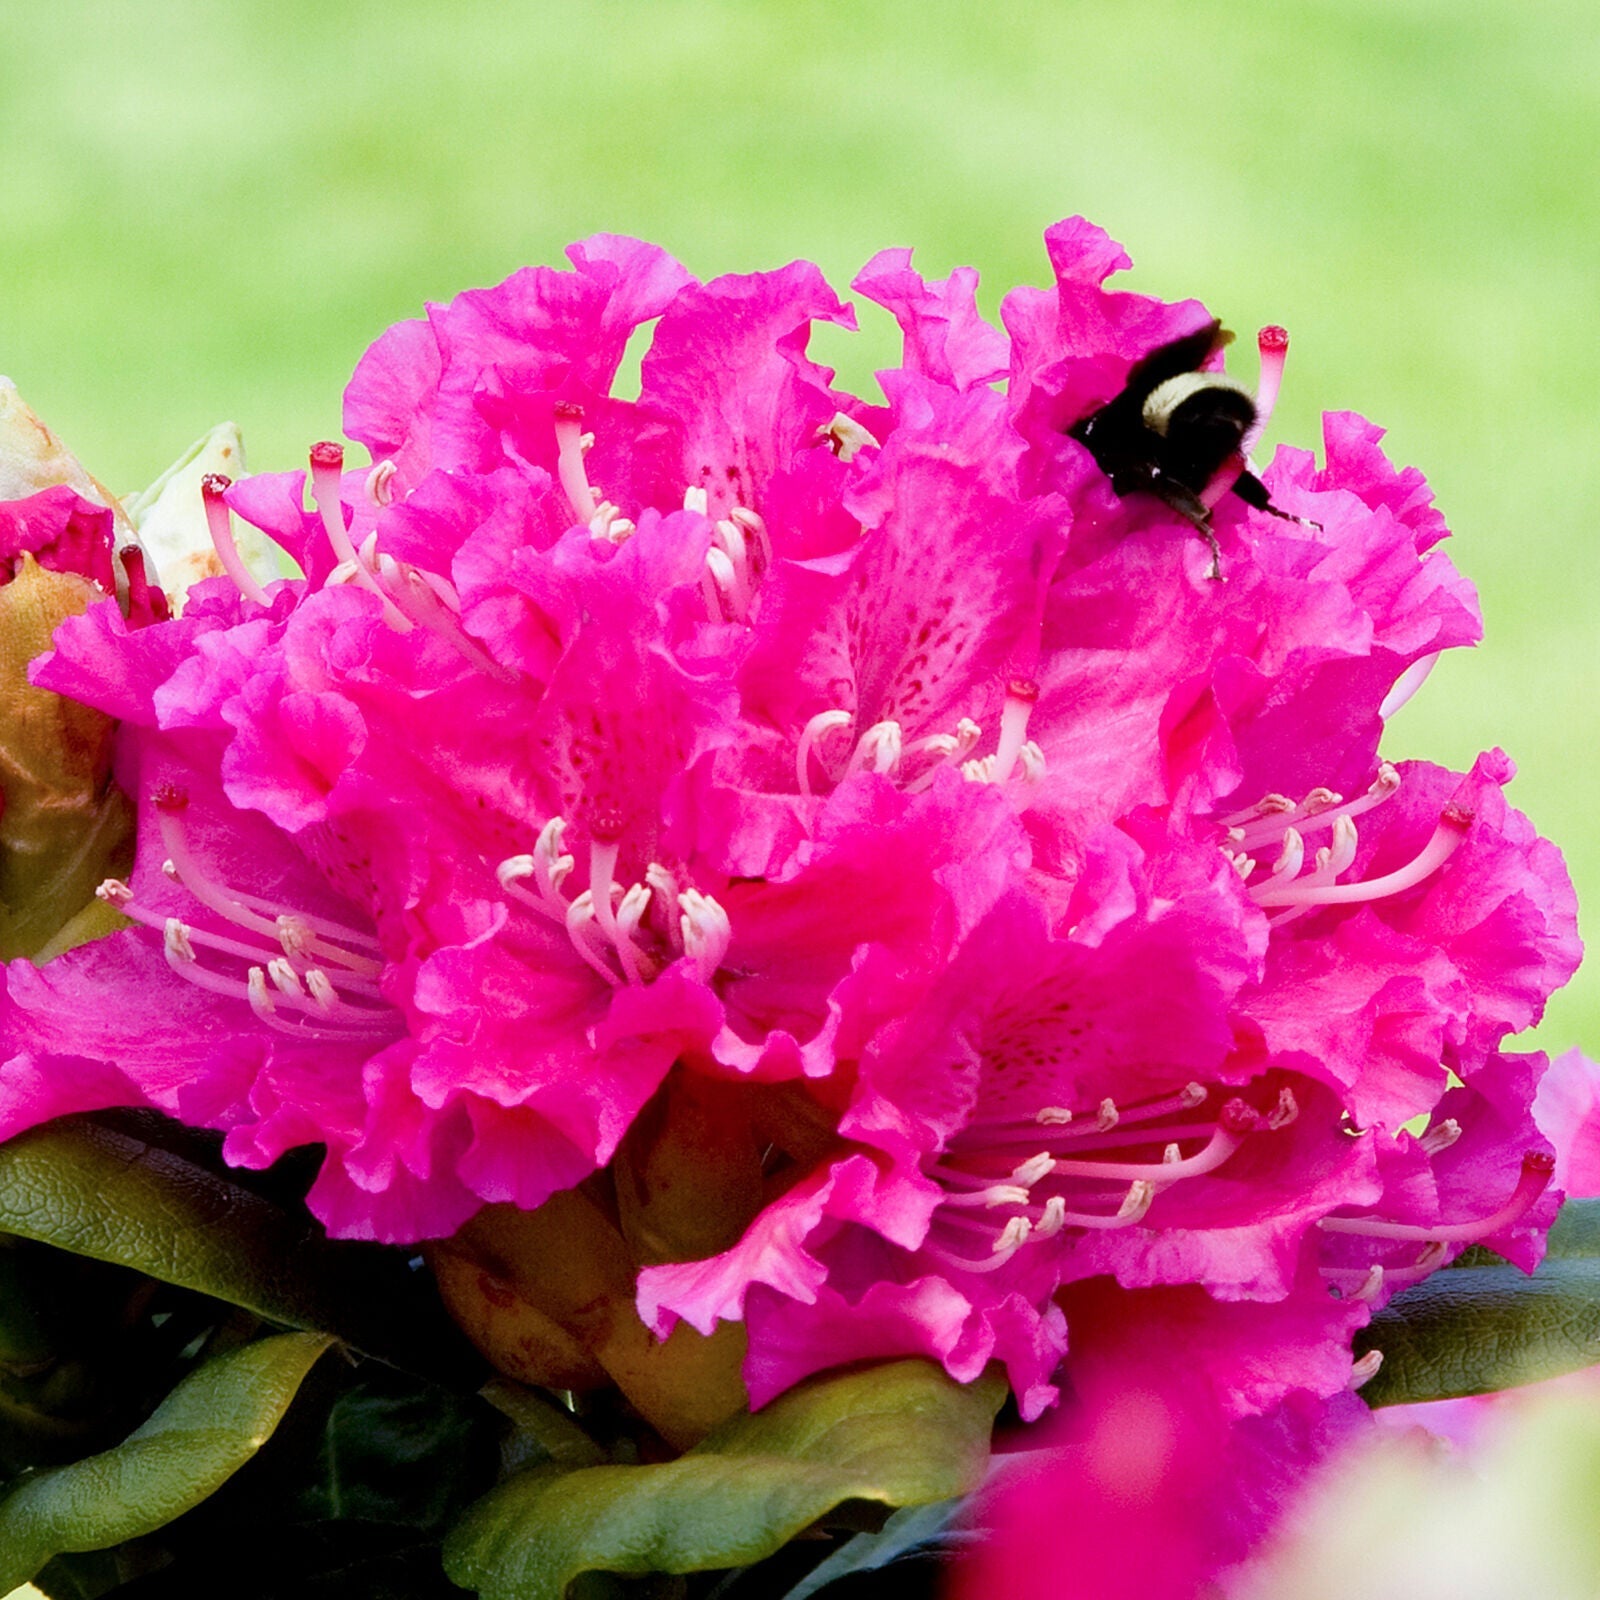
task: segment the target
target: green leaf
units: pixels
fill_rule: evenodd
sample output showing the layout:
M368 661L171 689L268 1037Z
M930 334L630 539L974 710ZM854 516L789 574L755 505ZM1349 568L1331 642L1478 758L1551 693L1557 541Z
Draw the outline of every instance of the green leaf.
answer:
M291 1520L384 1524L437 1538L468 1503L494 1480L496 1419L471 1398L417 1382L378 1363L367 1363L332 1402L323 1421L317 1458L295 1495ZM479 1446L487 1435L487 1455Z
M159 1280L196 1290L286 1326L333 1332L358 1348L400 1363L422 1365L439 1358L441 1312L398 1253L375 1247L329 1241L307 1213L285 1210L233 1178L154 1140L158 1134L177 1144L184 1131L161 1123L142 1138L104 1117L62 1117L0 1145L0 1229L84 1256L129 1266Z
M108 1451L22 1479L0 1502L0 1594L34 1578L49 1561L60 1554L104 1549L153 1532L205 1499L256 1453L275 1428L310 1368L332 1342L327 1336L297 1333L274 1336L236 1349L212 1361L178 1385L156 1412L122 1444Z
M1531 1278L1509 1264L1473 1265L1440 1272L1395 1298L1357 1339L1358 1353L1376 1348L1384 1355L1379 1371L1362 1389L1362 1397L1375 1406L1475 1395L1567 1373L1600 1362L1600 1201L1568 1202L1551 1233L1547 1258Z
M1600 1199L1566 1200L1548 1236L1546 1259L1588 1259L1600 1261Z
M987 1463L990 1429L1006 1387L995 1375L962 1387L926 1361L908 1360L816 1378L788 1392L758 1413L732 1419L675 1462L653 1466L539 1467L504 1482L470 1509L445 1543L445 1568L451 1579L491 1600L561 1600L572 1580L586 1571L683 1573L749 1564L767 1556L846 1500L865 1499L897 1507L943 1500L975 1488Z
M784 1600L807 1600L841 1578L882 1569L914 1555L959 1548L961 1544L980 1537L974 1533L952 1529L950 1524L964 1502L959 1497L927 1504L903 1507L892 1514L879 1532L862 1532L849 1539L782 1596Z

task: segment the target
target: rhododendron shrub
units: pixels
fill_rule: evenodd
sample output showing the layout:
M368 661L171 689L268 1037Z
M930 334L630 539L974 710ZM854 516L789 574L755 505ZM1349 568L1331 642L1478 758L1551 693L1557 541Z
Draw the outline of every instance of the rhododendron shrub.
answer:
M1558 854L1505 799L1512 764L1492 750L1464 774L1406 759L1385 725L1443 651L1478 639L1476 596L1438 547L1447 531L1418 472L1394 467L1361 417L1327 416L1321 457L1281 448L1262 471L1276 514L1221 494L1210 515L1218 556L1156 497L1118 494L1067 428L1116 395L1142 354L1209 321L1209 312L1105 287L1127 258L1078 219L1047 232L1053 285L1008 294L999 330L977 314L971 273L926 282L903 250L876 256L853 287L899 320L905 351L871 400L846 393L805 353L811 324L856 318L811 264L701 283L654 246L605 235L388 331L362 360L345 398L345 427L372 464L318 443L307 472L207 481L206 512L223 576L193 585L179 617L134 629L110 601L62 624L33 681L119 719L117 774L140 810L136 866L101 892L134 926L7 981L0 1133L79 1109L136 1104L224 1133L230 1162L262 1168L302 1144L326 1149L309 1204L335 1235L405 1243L450 1237L486 1205L531 1210L579 1185L632 1253L640 1317L655 1333L743 1324L748 1397L759 1407L813 1372L856 1360L923 1355L963 1382L1002 1362L1026 1418L1051 1406L1077 1349L1159 1339L1225 1421L1341 1394L1373 1367L1352 1368L1351 1336L1386 1299L1478 1241L1531 1269L1555 1207L1550 1150L1530 1115L1544 1059L1503 1050L1577 964L1573 897ZM714 1229L637 1225L635 1149L683 1077L707 1087L731 1181ZM239 553L234 517L275 540L302 575L275 579ZM613 392L629 336L653 322L636 399Z

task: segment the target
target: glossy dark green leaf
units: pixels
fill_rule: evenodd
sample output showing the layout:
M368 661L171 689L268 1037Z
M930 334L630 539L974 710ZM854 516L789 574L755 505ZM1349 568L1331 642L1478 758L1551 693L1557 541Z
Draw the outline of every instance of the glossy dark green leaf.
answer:
M333 1332L363 1350L403 1361L425 1358L418 1347L438 1331L429 1318L442 1315L398 1254L373 1247L330 1242L304 1210L286 1210L223 1170L214 1170L183 1152L183 1130L139 1136L111 1118L79 1116L59 1119L0 1145L0 1229L81 1255L128 1266L162 1281L194 1289L282 1325Z
M336 1395L321 1424L320 1448L292 1506L294 1522L345 1521L403 1527L415 1533L439 1533L493 1477L477 1472L480 1434L493 1428L493 1415L484 1404L431 1385L416 1384L381 1364L365 1363L357 1376Z
M1509 1264L1478 1264L1440 1272L1392 1300L1357 1340L1357 1351L1381 1350L1384 1363L1361 1393L1374 1406L1475 1395L1555 1376L1600 1362L1600 1202L1569 1202L1551 1233L1549 1255L1531 1278Z
M1006 1392L1003 1381L991 1375L962 1387L928 1361L903 1361L812 1379L756 1413L735 1418L676 1461L653 1466L537 1467L503 1483L471 1508L445 1543L445 1568L453 1580L491 1600L561 1600L572 1580L584 1572L682 1573L745 1565L761 1560L846 1500L870 1500L897 1507L943 1500L975 1488L987 1461L991 1422Z
M107 1549L157 1530L206 1498L252 1457L272 1433L309 1370L333 1341L324 1335L293 1332L258 1341L219 1356L177 1386L152 1416L119 1446L74 1463L27 1476L12 1486L0 1503L0 1594L33 1579L54 1557L68 1553Z

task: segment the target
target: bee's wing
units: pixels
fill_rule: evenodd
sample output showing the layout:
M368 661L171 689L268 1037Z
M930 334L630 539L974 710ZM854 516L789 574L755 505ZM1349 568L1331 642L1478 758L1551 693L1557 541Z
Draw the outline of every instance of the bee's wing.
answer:
M1124 393L1138 396L1140 401L1162 383L1173 377L1197 370L1213 351L1231 341L1232 336L1216 319L1201 328L1158 347L1142 358L1130 370Z

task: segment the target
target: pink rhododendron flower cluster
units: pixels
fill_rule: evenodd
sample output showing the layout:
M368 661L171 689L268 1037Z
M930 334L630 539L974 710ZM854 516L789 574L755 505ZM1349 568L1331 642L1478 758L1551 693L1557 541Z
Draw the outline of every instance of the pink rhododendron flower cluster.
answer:
M1436 547L1447 531L1418 472L1393 468L1362 418L1329 415L1322 459L1282 448L1262 473L1280 517L1223 497L1212 515L1223 581L1193 530L1152 496L1119 497L1067 427L1116 394L1141 355L1209 321L1206 310L1104 288L1126 257L1078 219L1047 232L1054 284L1007 295L1001 332L977 314L972 273L927 283L902 250L876 256L853 287L898 318L905 349L877 404L843 392L805 352L811 324L855 319L811 264L700 283L658 248L608 235L388 331L363 358L345 398L345 429L373 458L355 470L325 443L302 472L210 483L207 510L228 576L192 587L180 617L134 631L110 603L62 625L34 680L120 718L119 776L141 812L136 870L103 891L137 926L8 979L0 1134L69 1110L138 1103L225 1133L229 1160L262 1167L298 1144L327 1147L310 1203L334 1234L405 1242L448 1235L488 1201L530 1208L604 1167L672 1067L746 1088L770 1123L763 1202L731 1250L642 1272L639 1311L655 1330L744 1318L756 1404L816 1369L860 1358L926 1353L963 1380L1002 1360L1027 1417L1050 1404L1063 1356L1138 1336L1173 1352L1228 1417L1272 1412L1292 1390L1332 1396L1352 1383L1350 1336L1380 1300L1479 1239L1531 1267L1554 1208L1548 1148L1529 1115L1543 1059L1501 1052L1577 964L1573 899L1559 856L1504 799L1511 763L1492 751L1464 775L1379 753L1385 721L1441 652L1479 637L1474 591ZM305 575L264 583L234 551L232 515L270 534ZM636 399L613 392L629 335L654 322Z

